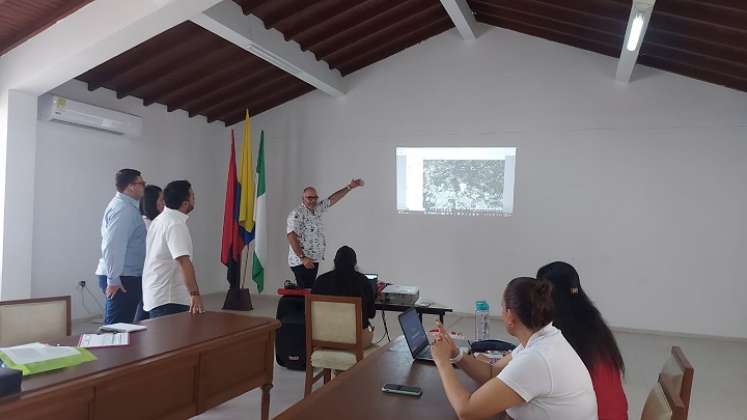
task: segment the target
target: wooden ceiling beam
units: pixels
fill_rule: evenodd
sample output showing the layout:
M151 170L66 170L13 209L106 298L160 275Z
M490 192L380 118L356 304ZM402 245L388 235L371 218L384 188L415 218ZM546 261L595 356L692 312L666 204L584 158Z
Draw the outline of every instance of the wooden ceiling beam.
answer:
M575 28L564 27L561 29L554 27L550 28L535 21L529 22L518 19L514 16L510 18L499 16L495 16L483 13L477 16L479 21L541 38L592 51L612 57L618 57L622 41L622 37L612 36L603 36L604 39L587 37L576 33Z
M479 11L489 11L494 16L507 16L516 11L524 12L541 17L550 16L563 22L572 23L608 32L618 32L623 35L626 27L627 14L623 20L613 16L619 15L615 1L605 0L604 4L613 4L614 8L590 8L594 13L577 9L569 6L576 3L551 4L544 1L532 0L526 0L519 2L507 0L492 0L492 3L477 0L473 2ZM729 50L736 51L735 55L739 55L742 50L747 51L747 38L743 39L734 37L727 38L729 42L722 42L709 38L705 38L699 35L714 32L699 22L692 22L693 26L684 31L677 31L665 16L663 26L662 19L654 20L647 30L647 36L668 41L659 41L660 44L666 44L674 48L683 48L685 44L691 43L700 47L700 51L706 48L713 48L717 50ZM598 13L608 13L602 16Z
M317 47L314 51L318 58L328 62L331 66L336 67L337 63L343 62L363 51L369 50L389 41L393 37L398 37L402 34L408 34L444 17L449 18L447 14L439 3L434 3L429 7L418 11L395 20L391 19L386 22L376 21L377 26L371 28L365 27L349 33L348 38L339 40L336 44L329 43L323 47Z
M297 0L292 4L284 8L280 8L272 13L267 13L261 17L266 29L274 28L282 21L304 12L311 7L318 4L323 4L325 0Z
M686 64L696 68L706 69L721 74L738 78L747 79L747 62L736 62L720 57L716 57L711 55L695 53L687 50L672 48L666 45L657 44L652 42L645 42L641 49L641 56L655 57L656 59Z
M312 10L308 11L291 23L284 24L278 28L283 34L286 40L296 40L296 36L308 32L312 31L319 26L326 25L331 21L346 13L350 10L366 3L368 1L364 1L353 4L347 0L337 0L328 6L326 2L321 3Z
M316 45L326 42L335 37L344 36L343 34L353 30L362 25L367 25L370 20L377 19L382 19L381 14L388 14L407 13L411 10L417 10L421 8L422 0L369 0L361 3L342 14L331 19L323 25L318 25L312 29L304 31L303 33L296 35L293 38L300 46L303 51L309 50L314 51Z
M210 75L217 68L221 68L228 65L236 59L236 51L231 44L224 43L224 45L200 55L183 66L175 68L174 73L175 77L167 77L169 74L157 76L151 81L138 89L143 100L143 105L148 106L154 103L164 103L163 99L167 93L181 86L185 86Z
M233 81L228 82L218 88L200 95L196 94L191 100L184 102L180 108L187 110L192 114L203 114L205 109L209 108L228 97L232 96L236 92L253 88L267 78L270 78L279 73L277 69L272 66L263 63L263 65L257 67L252 71L248 71L243 74L234 75Z
M175 27L105 62L83 74L79 78L87 83L89 91L93 91L107 84L117 77L127 74L145 66L154 64L154 60L168 60L168 52L165 46L170 46L172 50L187 48L200 36L200 27L187 23Z
M304 81L332 96L342 96L345 92L345 82L338 72L330 70L325 64L314 59L313 55L302 52L297 43L285 41L283 35L278 31L265 29L261 20L254 15L244 16L237 13L238 6L230 0L225 0L190 20L230 42Z
M197 97L201 97L222 87L226 84L236 79L238 75L250 72L254 68L249 66L245 60L234 60L225 65L217 69L210 69L210 74L203 77L190 83L175 87L173 90L163 93L161 100L166 103L169 111L177 109L184 109L184 105Z
M686 14L694 10L700 11L706 13L711 13L711 11L719 13L747 12L747 3L742 0L657 0L657 9L661 6L662 10L667 12L677 10L684 10ZM630 0L606 0L621 4L630 7Z
M161 77L166 74L176 71L181 67L186 65L193 61L197 55L220 47L221 41L218 37L207 36L204 35L188 43L179 45L179 47L161 53L141 63L125 72L116 74L109 82L114 85L119 99L129 95L143 86L147 85L156 77Z
M700 55L723 59L733 62L740 63L747 63L747 45L729 45L702 39L649 27L644 43L644 47L650 43L663 46L674 49L688 51Z
M478 13L493 6L500 6L520 10L526 10L547 17L552 17L553 13L560 11L576 13L598 18L616 20L625 23L628 17L630 8L630 0L627 5L622 4L612 0L566 0L562 2L555 2L551 0L525 0L518 2L507 0L469 0L473 10Z
M453 23L448 15L444 15L443 17L400 36L392 39L376 48L367 51L363 54L358 55L345 62L340 64L341 72L346 75L366 66L381 60L426 39L441 33L453 27Z
M582 14L575 14L571 11L553 10L552 16L571 20L571 22L540 17L539 13L526 14L510 9L492 5L491 11L497 15L486 14L487 7L478 13L478 18L483 22L544 38L619 58L624 39L613 32L606 32L604 23L606 18L597 18L590 16L582 18ZM657 30L651 26L648 36L643 41L643 55L658 63L667 63L676 58L678 67L688 60L696 64L701 72L710 67L715 69L726 78L736 75L738 71L744 68L747 51L736 46L728 46L701 41L698 52L690 49L694 40L684 39L678 34ZM531 0L516 6L526 6ZM717 52L725 50L725 55ZM587 27L581 24L593 26Z
M241 8L244 15L250 15L254 9L263 4L269 0L239 0L235 2L241 7Z
M730 74L726 74L714 69L698 67L691 64L653 56L643 55L638 58L640 64L659 69L665 71L686 76L691 78L716 84L745 92L747 92L747 80L743 77Z
M513 13L519 13L523 15L528 15L551 21L555 20L564 23L579 25L622 36L625 30L627 21L627 12L623 15L613 9L599 9L594 13L569 6L573 3L547 3L543 1L531 0L526 0L519 2L508 0L494 0L490 2L475 1L477 14L488 14L494 16L512 18Z
M224 121L225 125L229 126L241 121L244 119L245 109L249 109L250 116L254 116L274 107L314 90L313 86L303 83L288 88L278 92L274 95L259 101L246 104L243 108L236 112L222 116L217 120Z
M94 0L71 0L64 5L50 10L45 14L38 17L32 24L5 40L0 45L0 56L53 25L59 20L72 13ZM0 0L1 5L7 0Z
M270 95L288 85L293 85L296 81L293 76L283 72L279 72L271 78L266 78L260 83L256 84L253 88L225 98L198 113L209 117L220 116L235 109L239 106L250 101ZM222 118L213 118L217 120Z
M570 35L582 39L587 38L592 42L600 41L612 45L619 44L618 49L622 44L623 35L612 27L606 26L601 22L595 22L592 20L580 21L582 20L568 21L562 20L525 12L514 9L506 9L502 7L497 7L489 12L484 12L478 13L478 19L490 18L492 22L501 21L510 21L525 25L534 26L545 31L547 33L558 33Z

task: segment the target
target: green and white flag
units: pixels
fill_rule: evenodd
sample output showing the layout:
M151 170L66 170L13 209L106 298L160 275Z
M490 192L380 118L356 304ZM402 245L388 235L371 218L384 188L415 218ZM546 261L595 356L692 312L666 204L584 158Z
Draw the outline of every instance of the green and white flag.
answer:
M254 225L255 231L255 242L253 255L252 274L252 278L257 286L258 292L262 293L264 286L264 268L267 261L267 230L266 207L265 165L264 156L264 131L261 132L259 151L256 168L257 177Z

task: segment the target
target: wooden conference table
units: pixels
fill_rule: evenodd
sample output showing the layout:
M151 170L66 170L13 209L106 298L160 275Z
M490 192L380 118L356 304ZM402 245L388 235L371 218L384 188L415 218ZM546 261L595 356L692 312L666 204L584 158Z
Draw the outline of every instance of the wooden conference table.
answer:
M456 415L449 403L445 394L435 365L427 362L414 362L403 336L401 336L364 359L351 369L320 388L304 399L277 416L275 420L303 419L310 420L344 419L369 420L456 419ZM381 389L383 385L390 383L422 387L423 395L419 398L382 393ZM470 392L477 390L477 384L462 371L457 369L457 375Z
M21 393L0 399L0 419L28 420L45 419L65 420L186 419L255 388L262 387L262 419L269 418L269 401L273 378L274 334L280 323L275 319L216 312L209 312L195 316L184 313L143 321L149 329L130 334L130 346L92 349L98 360L61 370L29 376L23 379ZM78 336L63 338L52 344L77 345ZM255 417L247 412L247 418Z

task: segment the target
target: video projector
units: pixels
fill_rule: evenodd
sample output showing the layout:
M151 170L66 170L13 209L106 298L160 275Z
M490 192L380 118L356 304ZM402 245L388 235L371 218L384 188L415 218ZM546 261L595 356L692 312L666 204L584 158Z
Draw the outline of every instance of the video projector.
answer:
M419 288L412 286L406 286L390 284L382 290L383 303L387 304L412 306L419 300Z

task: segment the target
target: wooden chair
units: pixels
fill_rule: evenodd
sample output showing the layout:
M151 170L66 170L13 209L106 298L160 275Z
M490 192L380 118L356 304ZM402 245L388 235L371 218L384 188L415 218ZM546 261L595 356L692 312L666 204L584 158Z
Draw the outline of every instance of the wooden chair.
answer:
M44 298L4 301L0 301L0 347L10 346L51 339L71 335L71 296L60 296Z
M687 420L689 408L694 372L694 368L689 362L680 348L675 346L671 351L671 356L664 365L657 382L647 399L643 409L641 420Z
M305 299L306 339L306 366L305 397L311 393L312 385L323 377L325 385L331 380L332 370L346 371L372 352L379 347L371 346L365 349L362 339L362 303L360 297L344 297L308 294ZM313 368L322 368L315 377Z

